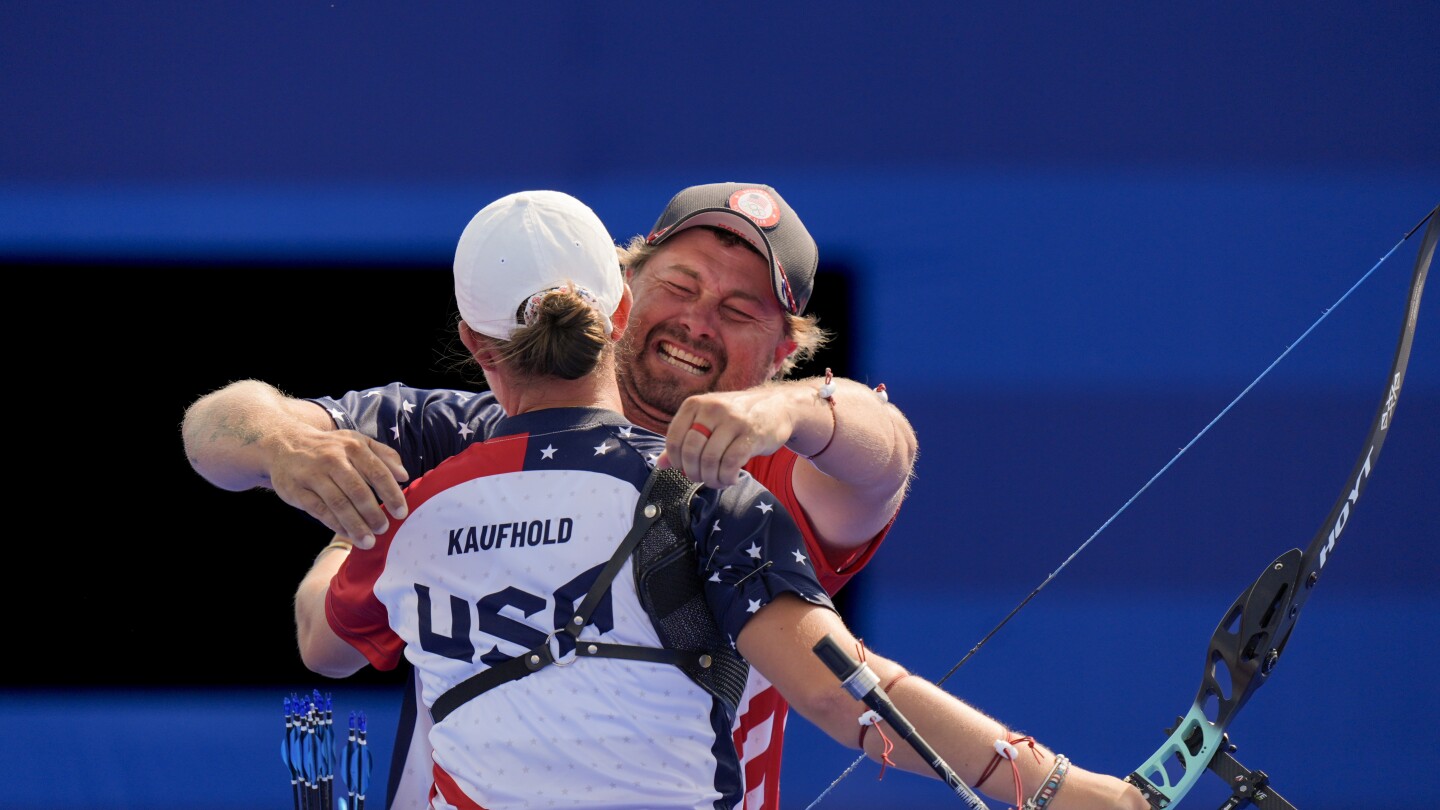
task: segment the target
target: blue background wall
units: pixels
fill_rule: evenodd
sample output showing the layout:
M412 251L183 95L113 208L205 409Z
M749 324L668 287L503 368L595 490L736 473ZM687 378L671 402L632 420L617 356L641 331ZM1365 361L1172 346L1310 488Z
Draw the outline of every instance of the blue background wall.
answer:
M716 179L770 182L802 213L830 266L851 284L852 377L886 385L919 431L923 450L912 495L881 555L856 586L856 624L872 647L939 678L1440 201L1440 6L1434 3L1188 4L822 4L412 5L336 2L6 4L0 7L0 254L28 315L54 319L13 362L47 412L24 420L78 424L31 474L69 496L80 458L96 553L119 533L133 543L122 569L59 559L11 588L11 614L40 616L20 646L34 661L0 693L0 758L9 774L4 807L277 807L289 805L277 752L279 689L193 665L205 648L233 649L236 660L294 656L286 631L222 625L207 638L165 631L170 617L144 614L77 625L43 582L84 582L76 599L107 605L176 584L165 561L203 553L208 527L114 469L188 478L174 428L195 387L158 404L154 431L113 447L103 430L175 368L199 364L223 380L270 374L273 349L218 360L210 348L219 333L294 337L308 363L386 338L386 307L413 305L397 280L363 307L294 299L282 274L260 289L237 266L355 263L445 273L455 236L479 205L519 187L559 187L591 203L618 238L645 231L672 192ZM1411 239L946 685L949 689L1094 768L1125 774L1151 752L1197 688L1206 641L1227 605L1280 551L1307 543L1342 486L1385 383L1417 240ZM1435 291L1423 302L1411 370L1384 457L1275 677L1232 727L1244 762L1263 769L1304 810L1413 802L1430 793L1412 769L1440 753L1426 729L1440 713L1433 686L1439 630L1440 349ZM955 806L939 784L863 764L821 806ZM795 719L787 748L786 807L805 807L854 757ZM393 688L326 683L342 708L369 709L383 764ZM209 590L282 604L302 569L279 568L274 585L227 581L223 567L200 578ZM162 636L183 689L142 689L127 677ZM139 639L98 660L84 654L90 635ZM377 372L295 392L325 394L393 379ZM86 386L111 398L107 411L68 398ZM203 622L205 604L178 598L168 609ZM258 499L225 494L221 509L267 509ZM212 319L223 300L254 319Z

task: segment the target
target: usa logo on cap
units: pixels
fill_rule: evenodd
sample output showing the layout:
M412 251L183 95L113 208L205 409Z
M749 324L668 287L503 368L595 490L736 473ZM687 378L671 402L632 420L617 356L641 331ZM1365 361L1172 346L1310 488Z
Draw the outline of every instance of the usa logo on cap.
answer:
M781 216L780 206L765 190L757 188L746 188L735 191L730 197L727 204L730 209L743 213L763 228L772 228L777 224Z

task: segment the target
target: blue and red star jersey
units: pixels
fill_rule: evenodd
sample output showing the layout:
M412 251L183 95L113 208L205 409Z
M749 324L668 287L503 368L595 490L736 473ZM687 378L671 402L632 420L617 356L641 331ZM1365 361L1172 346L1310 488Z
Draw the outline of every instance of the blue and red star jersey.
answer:
M490 436L505 414L490 392L468 392L446 389L419 389L397 383L349 392L338 398L322 397L311 400L326 408L338 428L358 431L397 450L412 477L422 475L441 461ZM783 735L789 704L768 681L752 670L733 730L735 747L741 752L747 787L744 810L765 810L778 807ZM865 546L836 555L827 553L793 489L792 475L798 456L784 447L774 455L752 458L743 468L773 494L793 518L805 542L805 550L823 587L832 595L871 560L889 530L889 524ZM427 806L426 795L432 780L426 734L429 724L428 713L414 710L419 684L407 694L403 715L413 718L413 733L402 731L396 745L396 767L392 768L391 791L393 800L388 810L418 810Z
M491 392L468 392L450 389L418 389L396 382L384 386L348 392L339 398L319 397L310 399L326 409L338 428L358 431L395 449L413 479L466 448L489 437L505 414ZM773 455L753 458L743 468L780 499L798 524L826 591L833 594L870 561L889 529L889 524L865 546L837 555L827 554L793 492L792 473L799 456L784 447Z
M409 515L378 537L373 550L352 552L333 580L326 600L329 625L380 669L393 668L404 656L414 667L426 707L459 682L534 648L567 622L630 527L638 498L664 439L628 423L618 413L565 407L495 419L489 440L472 445L435 466L406 486ZM429 729L434 787L444 806L502 808L544 806L740 807L748 791L729 716L720 703L672 665L587 657L564 667L550 667L477 696ZM746 473L735 487L700 490L692 501L690 518L706 599L720 629L733 641L750 618L780 594L791 593L816 605L831 607L794 521L773 496ZM660 647L659 635L640 603L632 566L623 566L580 635L581 641Z

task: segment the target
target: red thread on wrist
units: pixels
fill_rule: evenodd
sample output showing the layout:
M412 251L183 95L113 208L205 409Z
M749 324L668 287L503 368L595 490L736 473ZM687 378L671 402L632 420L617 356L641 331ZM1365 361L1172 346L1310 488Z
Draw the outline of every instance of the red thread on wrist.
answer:
M828 450L838 433L838 420L835 409L833 376L832 369L826 368L825 381L819 390L819 396L828 403L832 420L832 432L830 437L822 448L818 451L805 457L809 460L813 460Z
M1007 759L998 750L993 756L990 762L972 787L978 791L987 779L995 772L1001 761ZM1011 759L1010 761L1016 794L1016 808L1024 807L1023 784L1020 775L1018 765ZM1020 743L1026 743L1038 761L1042 760L1036 747L1036 743L1032 736L1026 735L1007 741L1011 746Z
M881 760L881 770L877 777L877 781L883 777L886 767L896 765L889 757L895 746L893 742L885 733L883 729L877 729L883 742L883 748L880 756ZM864 740L870 725L862 725L859 737L859 748L864 753ZM877 719L877 724L882 721Z
M889 756L895 747L893 741L884 732L882 728L878 732L884 742L884 746L881 756L881 770L877 780L883 776L886 766L896 766ZM893 678L883 689L887 695L896 684L905 678L910 677L911 673L903 672ZM864 740L870 725L862 725L860 731L858 739L858 747L864 752ZM858 640L862 663L863 662L865 649L863 643ZM877 724L881 721L877 719Z
M972 786L974 790L978 791L984 783L994 772L1003 758L999 753L995 753L992 758L977 780Z
M904 672L894 678L884 687L884 691L888 694L895 686L899 682L904 679L910 677L911 673Z

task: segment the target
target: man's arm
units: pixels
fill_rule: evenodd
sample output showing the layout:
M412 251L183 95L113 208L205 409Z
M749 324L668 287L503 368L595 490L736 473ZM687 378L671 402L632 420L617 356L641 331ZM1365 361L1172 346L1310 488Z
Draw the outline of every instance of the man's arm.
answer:
M700 394L686 399L667 431L666 462L682 469L693 480L717 487L734 485L742 466L754 457L773 454L785 446L803 457L795 466L791 482L797 498L826 551L841 552L858 548L873 539L894 517L906 494L919 448L915 432L899 409L862 384L837 377L831 401L818 394L823 378L768 383L745 391ZM696 423L710 429L710 435L691 429Z
M254 380L238 381L198 399L187 410L181 428L187 456L194 470L217 487L234 491L262 487L272 488L283 501L306 512L333 531L356 540L363 549L373 544L373 535L389 527L382 503L397 517L405 516L405 503L400 484L409 478L395 450L357 432L337 430L329 415L315 403L287 396L269 384Z
M764 607L746 624L737 641L738 651L763 675L772 682L794 708L840 743L852 749L859 747L859 717L869 709L842 688L834 675L811 650L828 633L845 651L858 651L858 643L833 610L805 602L792 594L783 594ZM1007 727L920 677L908 676L887 691L891 699L918 732L967 785L973 785L995 753L994 742L1019 737ZM1052 810L1147 810L1148 805L1137 790L1120 779L1071 766L1064 784L1048 807ZM1016 759L1026 797L1033 796L1055 764L1054 752L1037 744L1033 755L1027 745ZM929 764L883 723L878 726L897 742L890 759L899 767L918 774L937 777ZM885 686L907 671L897 663L866 649L865 661ZM1013 778L1006 772L986 780L986 793L996 799L1014 801ZM864 737L864 750L872 759L879 760L885 743L874 729Z
M294 604L298 646L303 663L312 671L333 678L342 678L353 674L368 663L366 657L331 630L326 614L325 602L329 584L350 552L347 543L338 538L319 554L297 589Z

